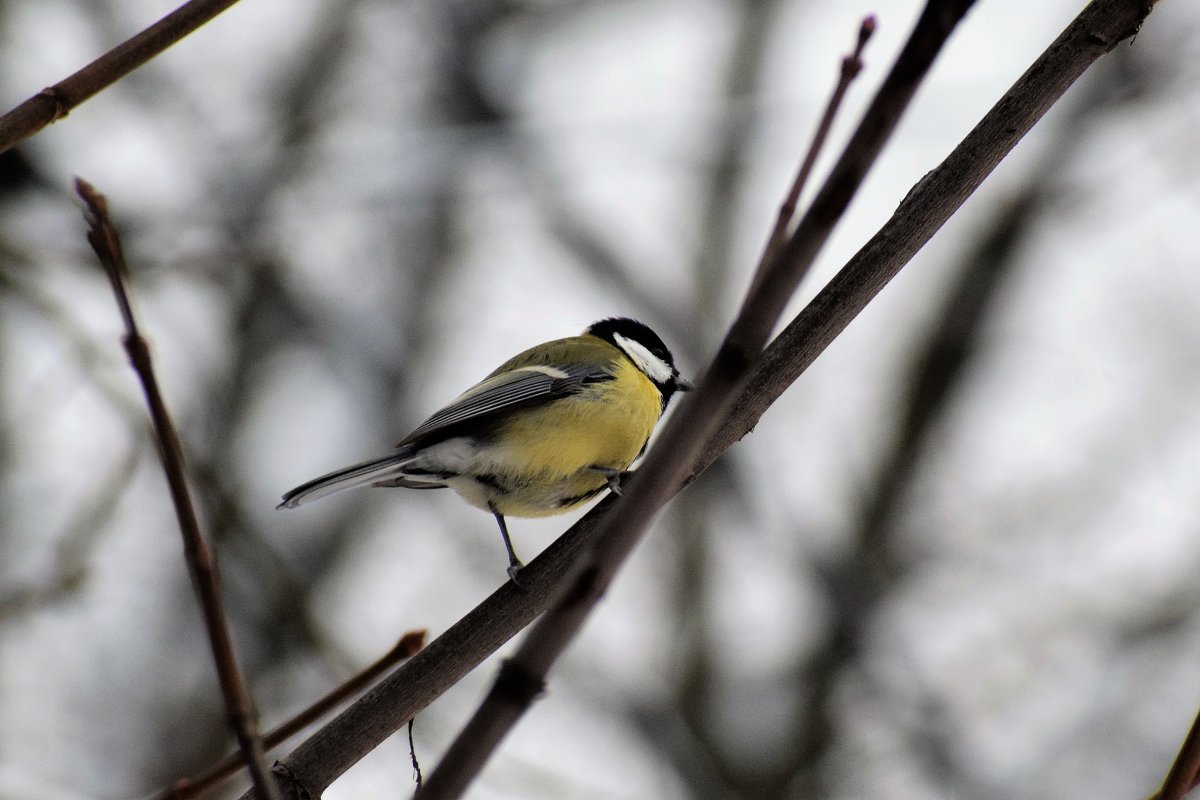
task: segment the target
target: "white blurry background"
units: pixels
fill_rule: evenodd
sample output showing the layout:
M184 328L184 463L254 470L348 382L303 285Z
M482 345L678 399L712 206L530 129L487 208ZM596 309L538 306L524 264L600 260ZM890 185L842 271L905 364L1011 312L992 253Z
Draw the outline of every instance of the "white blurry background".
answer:
M919 2L419 2L248 0L0 160L0 799L136 798L209 763L231 747L175 524L108 288L88 249L70 178L81 174L109 196L133 267L136 296L189 457L197 499L219 552L238 644L267 726L294 712L415 627L441 632L504 580L504 557L492 520L448 494L360 491L287 513L273 510L281 492L321 472L384 452L409 428L516 350L617 313L645 319L672 344L685 371L697 375L734 310L776 209L863 14L877 13L880 26L832 141L840 144L919 13ZM1194 241L1199 216L1200 6L1162 2L1132 45L1123 44L1079 82L940 234L712 472L673 503L527 717L471 791L477 798L1123 798L1147 796L1164 774L1200 702L1200 412L1200 283ZM943 157L1077 12L1080 3L983 0L955 35L802 293L807 298L883 223L910 186ZM10 108L172 9L165 0L0 2L0 102ZM328 790L328 800L405 796L412 786L406 744L396 736ZM417 753L430 768L495 674L490 662L417 718ZM512 521L518 549L528 560L573 520Z

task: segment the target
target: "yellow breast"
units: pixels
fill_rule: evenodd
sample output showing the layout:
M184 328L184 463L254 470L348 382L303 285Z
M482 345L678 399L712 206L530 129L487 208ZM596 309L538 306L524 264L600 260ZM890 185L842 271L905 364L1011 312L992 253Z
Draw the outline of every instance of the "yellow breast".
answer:
M580 395L556 401L530 413L518 415L500 430L491 470L508 488L503 497L491 497L501 513L514 516L541 516L564 512L592 498L606 485L608 478L596 469L625 472L641 452L661 413L661 397L655 386L632 364L623 359L615 364L615 379L593 385Z

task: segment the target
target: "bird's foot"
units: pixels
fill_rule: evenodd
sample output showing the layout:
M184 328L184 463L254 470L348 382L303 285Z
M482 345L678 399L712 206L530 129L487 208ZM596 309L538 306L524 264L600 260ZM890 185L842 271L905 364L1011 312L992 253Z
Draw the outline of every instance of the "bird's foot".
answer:
M612 493L618 496L622 495L621 482L626 475L631 474L627 471L622 471L610 468L593 466L589 468L591 471L596 472L606 477L606 486Z

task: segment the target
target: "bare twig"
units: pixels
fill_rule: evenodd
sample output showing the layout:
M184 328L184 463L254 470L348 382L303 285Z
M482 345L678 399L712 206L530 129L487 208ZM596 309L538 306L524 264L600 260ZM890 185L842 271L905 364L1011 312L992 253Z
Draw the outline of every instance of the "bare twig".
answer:
M695 393L675 414L598 533L595 547L574 571L572 582L549 611L538 621L513 657L503 665L493 688L420 790L422 799L458 798L478 773L494 749L541 692L549 670L572 641L659 509L674 495L731 408L743 379L760 355L785 306L864 179L951 32L972 4L972 0L929 0L906 44L835 165L793 234L768 260Z
M689 477L673 488L680 489L755 426L762 414L940 227L1066 89L1097 59L1134 33L1153 7L1138 0L1093 0L949 156L912 190L892 217L839 274L767 349L750 375L732 413L725 418ZM574 557L594 541L600 525L611 513L616 498L606 498L522 571L521 588L506 584L282 760L276 774L315 796L542 612L566 580Z
M843 58L838 81L819 122L807 152L790 189L778 212L776 222L761 256L749 292L754 291L762 275L777 256L780 249L787 241L787 230L795 214L799 200L818 156L832 127L833 122L850 85L863 68L862 53L877 26L875 15L868 15L861 23L855 48L851 54Z
M410 718L407 725L408 740L411 764L413 769L415 786L417 792L419 792L423 784L423 776L419 761L416 755L414 736L414 722L415 718Z
M48 125L66 116L72 109L156 56L234 4L238 0L191 0L149 27L109 51L59 83L44 89L0 118L0 152L4 152Z
M268 750L276 747L325 715L350 697L369 686L394 666L414 656L424 646L426 631L418 630L405 633L394 647L382 657L286 722L263 734L263 745ZM218 783L234 775L246 765L240 754L231 754L199 776L181 779L155 796L151 800L183 800L201 796Z
M889 220L855 255L778 336L746 384L734 412L708 446L700 469L756 425L759 418L943 225L1042 116L1096 60L1136 33L1155 4L1142 0L1092 0L950 154L911 189Z
M238 665L221 598L215 559L201 532L187 484L182 447L156 380L148 343L141 335L125 285L126 266L118 234L109 219L106 198L85 181L76 178L76 191L87 206L90 229L88 239L110 279L126 332L124 344L133 368L140 379L157 437L164 468L184 542L185 556L204 616L228 718L253 778L256 789L263 800L276 800L278 793L265 765L262 741L257 729L253 704Z

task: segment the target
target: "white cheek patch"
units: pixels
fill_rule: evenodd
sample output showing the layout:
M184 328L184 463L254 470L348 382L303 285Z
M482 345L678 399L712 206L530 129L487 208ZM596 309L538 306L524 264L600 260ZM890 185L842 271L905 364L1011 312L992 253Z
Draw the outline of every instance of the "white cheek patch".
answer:
M643 345L616 332L613 339L638 367L642 371L653 381L657 383L666 383L675 373L672 367L653 354Z

